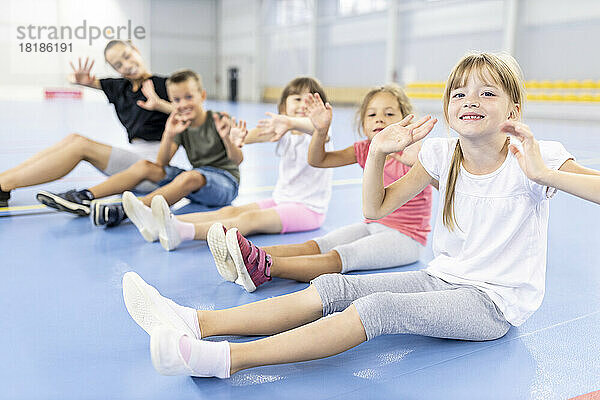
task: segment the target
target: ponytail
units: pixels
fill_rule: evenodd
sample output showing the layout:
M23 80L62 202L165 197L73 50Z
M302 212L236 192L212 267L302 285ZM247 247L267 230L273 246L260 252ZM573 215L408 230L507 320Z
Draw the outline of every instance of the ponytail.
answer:
M463 154L460 145L460 141L457 141L450 168L447 181L445 195L443 213L443 224L452 232L457 225L455 219L454 206L454 202L456 182L458 178L463 158Z

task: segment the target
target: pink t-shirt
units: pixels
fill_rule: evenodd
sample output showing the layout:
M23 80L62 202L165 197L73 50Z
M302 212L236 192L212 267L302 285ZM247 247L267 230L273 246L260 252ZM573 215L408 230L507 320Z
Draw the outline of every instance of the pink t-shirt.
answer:
M408 202L387 216L378 220L369 220L365 219L365 223L369 223L376 222L397 230L424 245L427 243L427 235L431 230L430 222L432 202L432 187L429 185L420 193ZM389 185L403 176L409 171L411 167L405 165L393 158L388 158L384 167L384 185ZM354 143L354 147L357 161L360 166L364 169L370 144L370 140L365 140Z

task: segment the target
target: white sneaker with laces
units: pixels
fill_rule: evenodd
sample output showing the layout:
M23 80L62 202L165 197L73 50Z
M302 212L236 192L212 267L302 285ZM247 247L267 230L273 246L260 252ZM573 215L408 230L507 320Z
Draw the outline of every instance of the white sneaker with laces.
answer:
M175 217L171 212L167 203L163 196L158 195L153 197L151 204L152 213L157 224L158 228L158 238L163 248L168 251L176 249L182 241L178 231L175 227L174 221Z
M199 327L189 326L194 323L198 326L196 310L186 307L177 304L171 300L160 295L157 289L146 283L137 273L130 271L123 275L123 295L126 308L133 320L149 334L158 326L163 326L183 332L190 337L197 338L200 336Z
M145 240L149 242L155 242L158 238L158 226L153 216L151 208L143 204L133 193L127 191L123 193L122 200L123 207L128 217L137 228Z

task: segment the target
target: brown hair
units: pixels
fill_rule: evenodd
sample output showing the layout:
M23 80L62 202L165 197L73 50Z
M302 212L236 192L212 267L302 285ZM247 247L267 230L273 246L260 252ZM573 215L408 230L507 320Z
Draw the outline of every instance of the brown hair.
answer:
M173 73L166 81L166 85L182 83L191 80L195 81L197 83L198 89L201 92L203 89L202 80L199 74L189 69L183 69L185 70L180 70Z
M448 78L443 97L443 105L445 120L449 122L448 107L450 99L450 94L454 89L465 86L470 74L474 72L478 74L480 79L485 82L489 77L507 93L512 102L522 108L526 96L521 69L516 61L512 56L505 54L498 54L483 52L478 52L465 55L453 68ZM463 155L459 140L456 145L452 159L446 185L443 213L443 223L449 230L453 230L456 224L454 210L454 204L455 186L463 159Z
M111 40L107 43L105 47L104 52L105 60L106 58L106 53L113 47L118 44L121 44L127 47L129 47L135 49L135 48L130 40L127 41L115 39L116 40Z
M359 134L363 133L363 125L367 109L369 104L375 95L382 93L388 93L396 98L403 118L412 113L413 111L413 107L409 99L406 94L400 86L393 83L391 83L386 85L372 88L364 97L356 114L355 121L356 127Z
M312 94L318 93L325 104L327 101L326 94L321 84L317 79L310 77L297 77L287 84L282 93L278 105L278 113L283 114L286 110L286 100L288 96L300 94L306 91Z

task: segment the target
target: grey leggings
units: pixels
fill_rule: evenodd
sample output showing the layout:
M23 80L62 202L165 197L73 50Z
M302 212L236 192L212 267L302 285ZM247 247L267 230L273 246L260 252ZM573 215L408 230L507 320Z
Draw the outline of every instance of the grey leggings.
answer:
M342 273L357 270L365 270L387 268L414 263L419 259L423 246L415 240L394 229L378 223L367 223L362 222L342 227L314 240L317 244L322 254L335 250L340 256L342 263Z
M471 286L450 284L423 271L408 271L401 272L360 275L327 274L318 277L310 283L317 289L323 304L323 316L342 311L353 304L358 312L368 340L384 334L414 334L442 338L482 341L496 339L505 335L510 326L490 298L483 292Z

